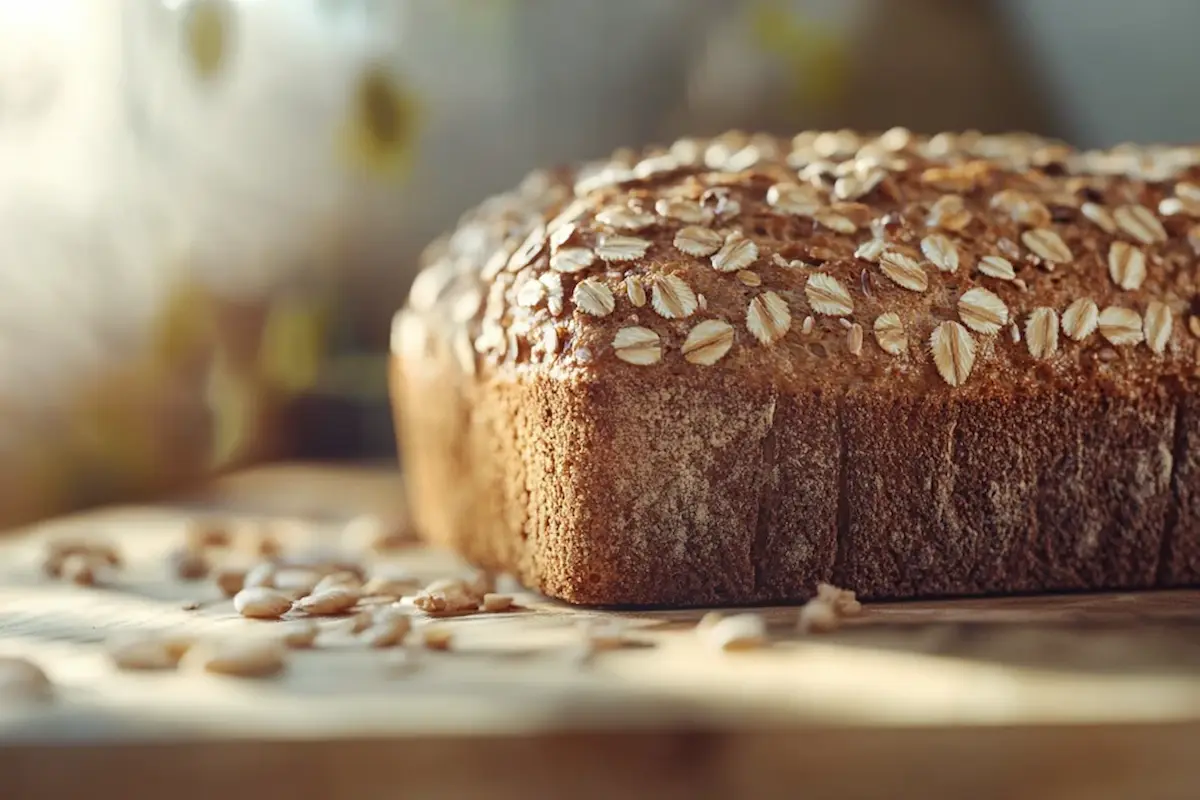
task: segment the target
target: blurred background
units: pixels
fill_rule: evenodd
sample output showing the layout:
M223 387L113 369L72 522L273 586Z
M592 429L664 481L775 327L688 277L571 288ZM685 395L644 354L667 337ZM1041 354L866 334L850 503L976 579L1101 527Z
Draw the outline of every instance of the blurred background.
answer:
M0 526L97 502L142 497L239 464L267 458L392 458L384 369L392 313L402 304L422 247L483 197L511 186L535 166L603 156L617 147L739 128L790 134L806 128L1030 130L1097 147L1128 140L1181 141L1200 139L1200 111L1192 87L1200 53L1192 44L1200 9L1192 0L455 0L0 0Z

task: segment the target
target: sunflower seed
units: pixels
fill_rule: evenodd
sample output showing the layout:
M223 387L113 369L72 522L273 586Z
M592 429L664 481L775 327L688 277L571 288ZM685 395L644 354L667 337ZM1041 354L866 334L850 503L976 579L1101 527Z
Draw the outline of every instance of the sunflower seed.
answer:
M945 195L932 205L926 221L928 226L952 232L959 232L965 229L972 221L972 214L966 209L963 197L956 195Z
M234 608L244 617L260 619L277 619L292 608L292 601L284 595L272 589L264 587L248 587L237 593L233 599Z
M292 609L314 616L330 616L342 614L348 611L357 604L361 596L360 591L356 588L346 586L327 589L319 593L315 593L302 598L293 604Z
M546 295L546 288L544 284L538 280L534 279L530 279L521 285L517 292L515 301L518 306L525 308L533 308L543 301Z
M617 331L612 343L617 358L628 363L638 365L653 365L662 359L662 350L660 338L654 331L638 326L624 327Z
M183 644L164 639L145 636L137 636L128 638L120 638L107 644L106 647L109 657L118 669L132 671L154 671L175 669L189 648L190 643Z
M190 668L230 677L257 678L273 676L283 671L286 665L283 647L276 640L233 640L208 643L189 651L184 663Z
M851 326L847 334L847 347L849 351L853 356L857 357L861 356L863 345L864 334L861 325L854 323Z

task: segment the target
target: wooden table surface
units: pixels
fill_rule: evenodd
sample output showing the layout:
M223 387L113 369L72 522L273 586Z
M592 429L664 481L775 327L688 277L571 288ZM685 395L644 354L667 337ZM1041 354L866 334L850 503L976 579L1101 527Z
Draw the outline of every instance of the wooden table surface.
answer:
M114 508L57 520L0 539L0 655L25 655L41 663L59 689L50 706L0 708L0 797L69 796L77 784L104 798L166 785L174 798L267 790L289 797L687 797L794 796L1051 797L1200 797L1200 591L878 604L832 634L802 636L795 631L796 608L763 609L775 641L766 649L741 653L713 652L692 629L702 611L601 612L520 594L520 612L448 619L456 639L452 652L414 651L414 668L398 671L387 652L366 650L331 632L313 652L292 652L285 674L265 680L122 672L112 667L101 645L113 634L134 631L246 637L272 634L275 623L242 620L209 582L181 583L164 566L188 519L215 508L264 516L302 514L321 519L306 545L335 542L340 521L365 511L391 512L398 502L397 475L389 470L284 465L233 476L194 496L154 507ZM38 568L48 539L88 534L118 543L128 567L101 586L84 588L44 578ZM631 645L581 664L576 655L581 620L619 617L628 627ZM435 579L464 571L449 554L415 546L375 565ZM183 610L186 600L202 601L199 610Z

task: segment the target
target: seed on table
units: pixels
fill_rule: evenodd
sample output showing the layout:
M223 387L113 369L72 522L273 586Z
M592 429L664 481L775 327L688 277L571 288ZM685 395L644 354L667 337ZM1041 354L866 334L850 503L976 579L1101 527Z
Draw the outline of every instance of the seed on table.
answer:
M361 634L360 638L363 643L372 648L386 648L401 645L411 629L411 621L407 616L395 614L383 617Z
M361 582L359 576L353 572L340 570L324 575L314 586L311 592L314 594L336 589L359 589Z
M429 649L434 650L445 651L450 649L453 641L453 634L447 627L435 625L431 625L423 628L421 632L424 646Z
M489 593L484 595L482 607L484 611L494 613L507 611L512 609L514 605L514 601L511 596L502 594Z
M243 569L234 567L220 567L214 575L214 581L222 593L227 597L232 597L246 587L247 572Z
M725 617L705 630L705 635L712 647L725 651L735 651L757 649L765 646L768 641L765 621L760 615L752 613L743 613Z
M120 639L111 643L107 646L109 657L119 669L131 671L155 671L176 669L186 650L174 647L170 641L149 637L127 639Z
M420 588L421 582L416 577L390 577L376 576L367 581L362 588L362 595L372 597L382 597L392 599L398 599L407 595L416 593Z
M284 623L285 627L281 640L286 647L293 649L307 649L313 646L319 633L319 628L314 620L297 620L290 622Z
M238 613L245 617L259 619L277 619L292 608L292 601L287 597L272 589L264 587L248 587L236 594L233 599L233 604Z
M244 586L247 588L255 587L274 588L274 579L277 572L278 568L275 564L268 562L259 564L246 573L244 577Z
M0 699L7 703L20 701L33 702L45 702L54 698L54 686L44 671L32 661L22 657L0 657Z
M798 620L798 629L804 633L827 633L836 630L840 624L840 619L835 604L828 599L819 597L807 602L801 609Z
M312 593L319 584L320 576L312 570L296 568L284 568L275 573L272 586L283 593L296 593L302 596Z
M268 640L230 640L208 643L190 652L185 660L186 667L214 674L232 677L256 678L269 677L282 672L286 665L283 646L279 642Z
M341 614L347 612L357 604L360 598L360 594L357 589L346 587L339 587L312 594L298 600L292 605L293 610L301 611L314 616L325 616Z

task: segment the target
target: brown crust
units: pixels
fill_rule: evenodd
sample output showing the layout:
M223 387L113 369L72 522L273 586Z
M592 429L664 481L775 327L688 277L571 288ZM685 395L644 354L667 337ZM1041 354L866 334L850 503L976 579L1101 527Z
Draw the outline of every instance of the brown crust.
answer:
M805 599L825 579L872 597L1178 585L1200 576L1199 425L1191 411L1197 340L1189 331L1196 281L1198 149L1148 148L1086 154L1030 137L913 137L895 130L873 140L844 133L799 135L793 142L735 134L567 172L533 175L517 192L489 201L435 248L395 329L393 391L412 500L421 528L483 566L515 572L531 586L568 601L605 604L741 603ZM1079 319L1062 318L1080 298L1126 310L1078 341ZM903 345L886 351L875 334L875 321L887 311L900 319ZM980 266L985 255L1008 258L1015 281ZM718 232L678 248L675 241L689 224ZM696 220L663 217L673 202ZM727 245L714 266L707 239ZM948 271L946 243L958 254L957 271ZM628 289L631 277L645 289L646 303Z

